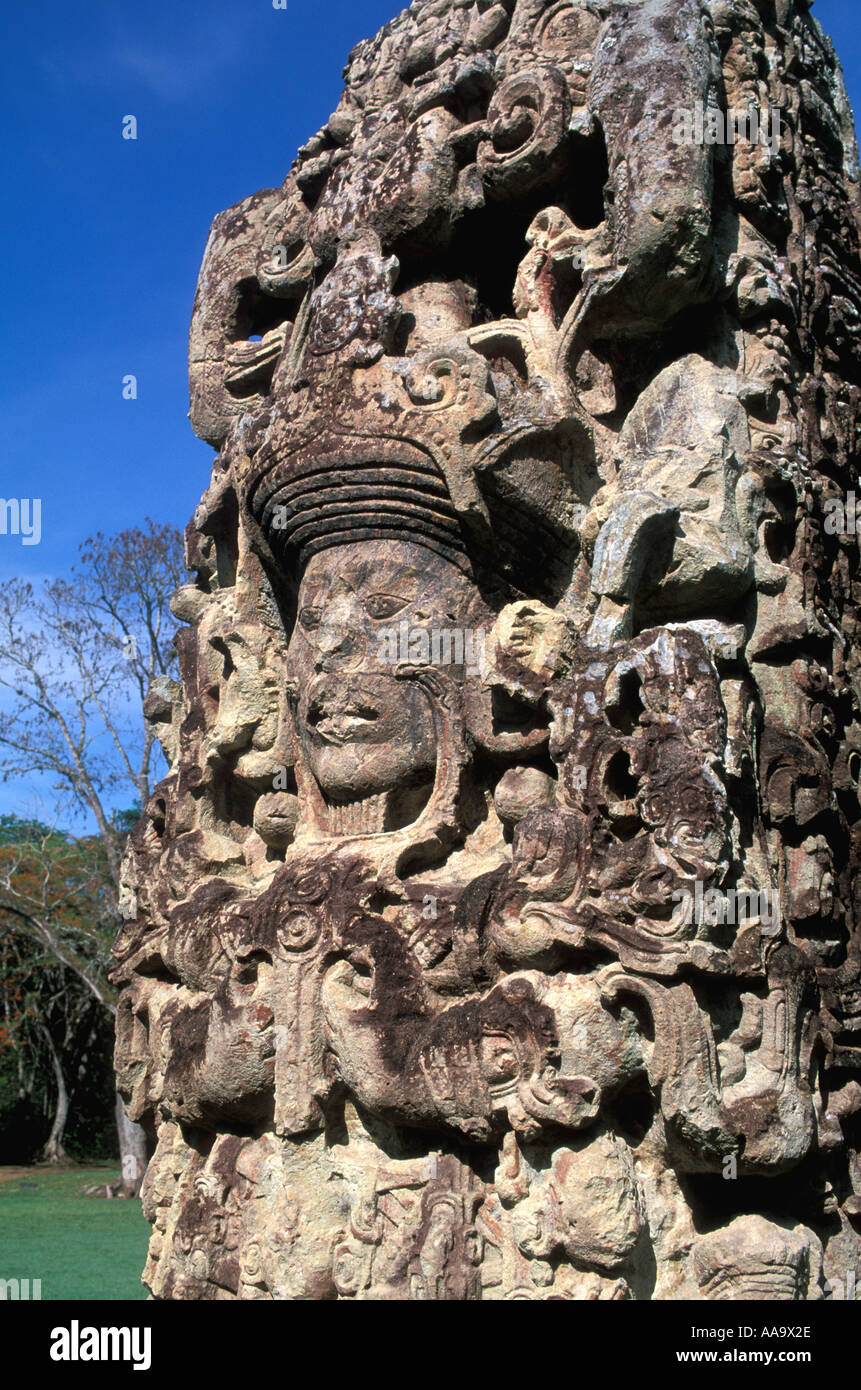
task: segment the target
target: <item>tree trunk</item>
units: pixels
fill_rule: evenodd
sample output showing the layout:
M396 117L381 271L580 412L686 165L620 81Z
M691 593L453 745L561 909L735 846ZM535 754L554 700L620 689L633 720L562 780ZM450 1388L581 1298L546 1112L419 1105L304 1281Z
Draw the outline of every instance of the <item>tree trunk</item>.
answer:
M56 1164L67 1162L67 1157L63 1144L63 1138L69 1112L69 1099L64 1076L57 1051L50 1034L47 1029L43 1029L43 1035L46 1041L51 1057L57 1092L54 1117L50 1134L40 1154L40 1161Z
M116 1101L116 1121L122 1169L123 1189L127 1197L135 1197L139 1195L143 1178L148 1162L147 1144L145 1132L141 1126L129 1119L121 1096L117 1092Z

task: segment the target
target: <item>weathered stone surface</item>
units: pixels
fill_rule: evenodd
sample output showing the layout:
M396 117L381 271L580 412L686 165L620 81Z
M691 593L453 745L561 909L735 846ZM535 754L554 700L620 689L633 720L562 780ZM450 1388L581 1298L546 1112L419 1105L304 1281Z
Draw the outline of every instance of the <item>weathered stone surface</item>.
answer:
M187 539L195 582L178 593L182 688L157 681L146 705L171 767L129 845L116 975L122 986L116 1066L132 1111L157 1141L144 1193L154 1230L145 1278L155 1297L198 1299L817 1299L861 1277L861 948L856 903L861 762L858 537L829 527L830 503L857 489L860 300L858 177L851 118L834 52L802 0L419 0L351 55L341 104L277 190L265 190L216 218L201 274L190 341L192 423L219 454ZM779 141L674 139L677 113L748 108L780 111Z

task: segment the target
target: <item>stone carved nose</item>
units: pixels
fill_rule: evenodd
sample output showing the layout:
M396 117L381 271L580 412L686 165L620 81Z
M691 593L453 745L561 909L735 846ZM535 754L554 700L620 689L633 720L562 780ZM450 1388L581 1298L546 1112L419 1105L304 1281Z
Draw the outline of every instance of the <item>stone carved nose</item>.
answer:
M315 669L319 671L341 669L352 666L364 655L365 641L357 624L334 616L323 622L315 635L315 646L316 650Z

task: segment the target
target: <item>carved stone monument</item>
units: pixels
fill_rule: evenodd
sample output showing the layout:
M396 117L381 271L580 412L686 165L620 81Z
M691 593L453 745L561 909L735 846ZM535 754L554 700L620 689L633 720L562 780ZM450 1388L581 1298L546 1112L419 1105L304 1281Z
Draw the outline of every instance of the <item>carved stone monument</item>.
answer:
M861 1287L861 935L858 924L860 728L859 544L854 525L861 346L858 173L852 120L834 50L800 0L418 0L351 55L339 108L300 153L283 187L261 191L215 218L201 273L190 338L192 425L219 453L186 539L194 582L176 595L182 687L157 680L146 706L170 765L126 853L117 1066L129 1109L156 1144L143 1192L153 1232L144 1281L157 1299L818 1299Z

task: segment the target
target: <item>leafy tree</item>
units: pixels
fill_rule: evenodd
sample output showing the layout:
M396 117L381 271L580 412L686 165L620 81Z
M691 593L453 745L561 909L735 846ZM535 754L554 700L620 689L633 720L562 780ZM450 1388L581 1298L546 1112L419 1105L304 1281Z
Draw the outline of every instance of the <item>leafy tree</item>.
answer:
M32 941L5 926L0 912L0 1070L17 1081L16 1094L2 1097L5 1115L15 1114L13 1141L19 1141L19 1161L35 1152L33 1124L37 1120L44 1140L44 1126L50 1122L48 1137L41 1146L40 1159L60 1163L67 1157L67 1126L74 1107L80 1112L89 1110L94 1099L104 1100L110 1069L110 1030L106 1025L107 1015L76 977Z

